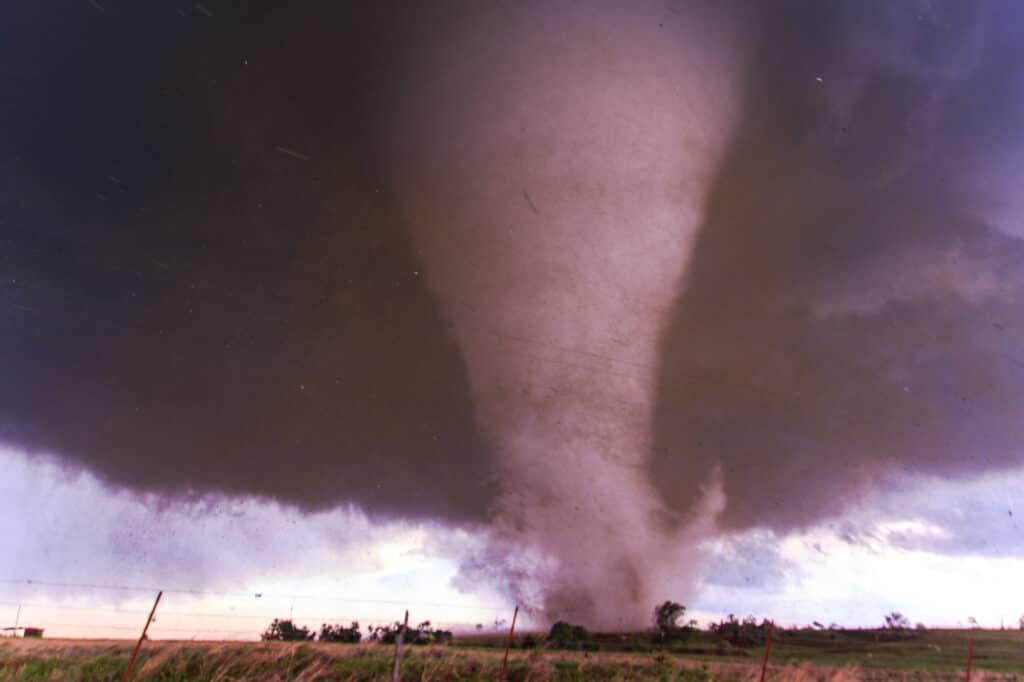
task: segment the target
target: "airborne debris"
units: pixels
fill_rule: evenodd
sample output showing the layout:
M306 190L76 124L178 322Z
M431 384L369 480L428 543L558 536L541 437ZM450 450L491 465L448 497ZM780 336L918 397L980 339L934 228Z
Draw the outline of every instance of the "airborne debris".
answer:
M534 214L539 215L539 211L529 195L525 189L523 189L522 194L524 198L530 207Z
M289 148L280 146L276 146L276 151L285 154L294 158L306 161L310 160L309 156Z
M89 0L89 4L101 13L105 13L105 8L96 0Z
M212 12L201 3L196 3L194 8L209 18L213 18L214 16Z

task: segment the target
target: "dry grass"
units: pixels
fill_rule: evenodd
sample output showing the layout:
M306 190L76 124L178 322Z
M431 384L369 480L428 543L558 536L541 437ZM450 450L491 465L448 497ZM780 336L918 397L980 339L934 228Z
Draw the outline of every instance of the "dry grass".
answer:
M186 682L226 682L230 680L260 680L286 682L353 681L390 679L391 647L373 644L347 645L310 643L221 643L147 641L136 669L135 679ZM576 653L540 650L512 652L509 663L509 682L555 682L581 680L677 680L681 682L758 682L760 670L756 662L708 662L672 656L631 653ZM0 680L119 680L132 648L132 642L101 640L18 640L0 640ZM455 647L410 647L403 658L403 681L497 680L502 654L500 650L472 650ZM768 682L957 682L964 679L961 671L934 671L867 669L802 663L769 666ZM1024 674L976 672L971 682L1024 682Z

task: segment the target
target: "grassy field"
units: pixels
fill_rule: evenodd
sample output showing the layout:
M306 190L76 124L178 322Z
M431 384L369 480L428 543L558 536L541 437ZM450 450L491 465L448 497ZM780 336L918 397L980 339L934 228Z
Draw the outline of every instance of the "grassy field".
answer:
M770 682L964 681L968 633L975 641L972 680L1024 681L1024 631L931 631L898 637L871 631L787 632L775 637L768 674ZM349 645L322 643L220 643L152 641L145 644L133 679L184 682L243 680L287 680L298 682L320 680L390 680L392 647L373 644ZM722 681L753 682L757 681L763 647L742 648L725 645L703 634L682 647L654 652L643 635L598 635L596 641L602 651L573 652L544 649L513 649L509 665L509 681L634 680ZM0 639L0 680L119 680L134 644L126 641L94 640L40 640ZM402 660L403 681L497 680L502 654L498 637L471 637L459 640L452 646L408 647Z

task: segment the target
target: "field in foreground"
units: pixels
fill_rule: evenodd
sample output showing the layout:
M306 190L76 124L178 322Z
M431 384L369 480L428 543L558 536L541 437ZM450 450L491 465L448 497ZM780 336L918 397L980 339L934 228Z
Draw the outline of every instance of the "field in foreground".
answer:
M133 679L184 682L243 680L287 680L297 682L320 680L390 680L392 647L373 644L347 645L324 643L231 643L150 641L144 645ZM930 631L895 641L878 640L867 633L807 633L801 638L782 636L773 648L767 679L771 682L870 682L896 680L920 682L964 680L967 631ZM683 682L757 682L762 650L711 650L694 641L687 651L573 652L544 649L513 650L509 663L509 681L630 680L677 680ZM0 641L0 680L120 680L134 643L108 640L4 639ZM498 639L470 638L451 646L408 647L403 656L402 679L408 681L497 680L503 651L493 645ZM971 680L1024 682L1024 631L972 631L976 650Z

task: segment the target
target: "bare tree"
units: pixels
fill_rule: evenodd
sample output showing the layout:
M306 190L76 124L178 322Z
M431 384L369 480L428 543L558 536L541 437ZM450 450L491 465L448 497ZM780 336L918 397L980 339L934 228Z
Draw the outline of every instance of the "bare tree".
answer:
M905 630L910 628L911 624L908 618L898 611L894 611L884 616L885 622L884 629L899 631Z

